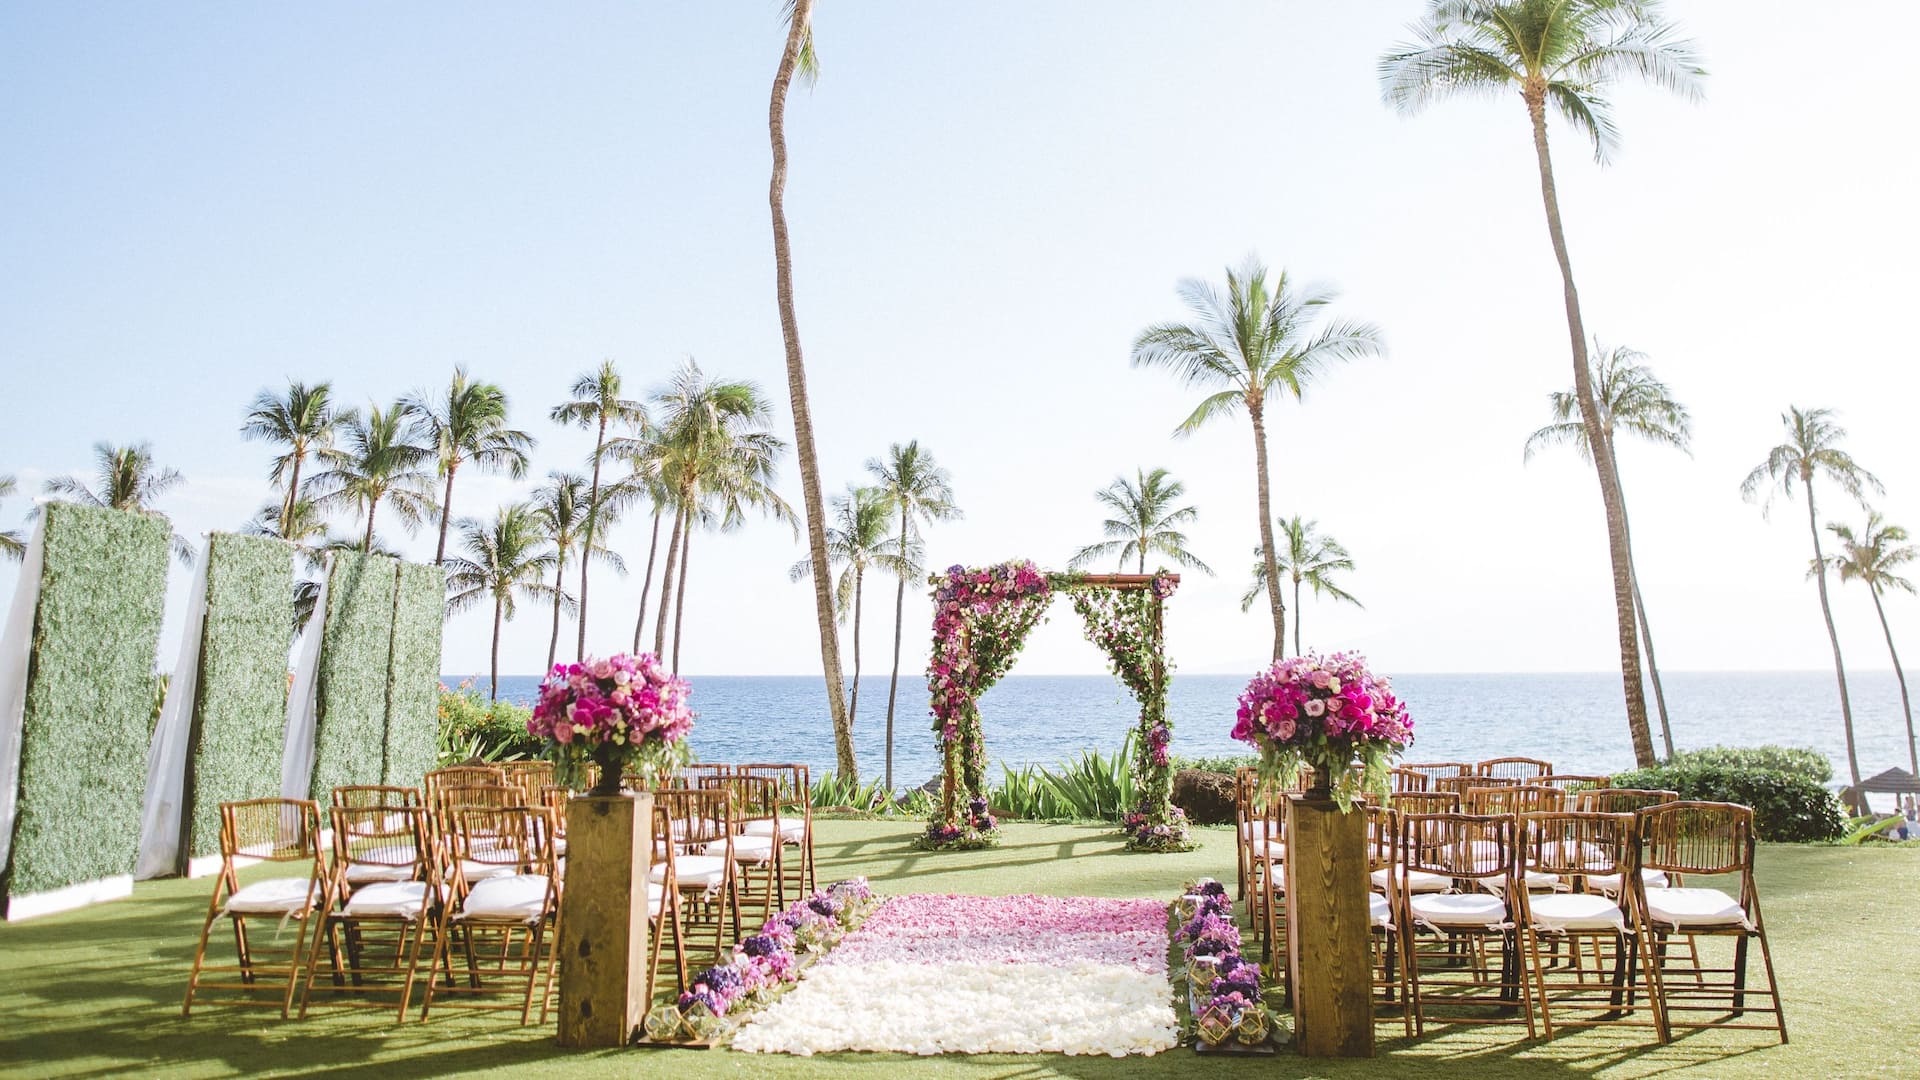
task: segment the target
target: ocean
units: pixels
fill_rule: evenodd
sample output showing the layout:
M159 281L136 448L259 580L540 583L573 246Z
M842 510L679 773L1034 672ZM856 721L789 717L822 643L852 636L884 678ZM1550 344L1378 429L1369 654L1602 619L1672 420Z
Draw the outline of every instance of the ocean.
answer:
M1473 761L1511 753L1544 758L1566 773L1608 773L1633 765L1617 674L1407 674L1393 680L1414 717L1416 740L1407 759ZM1834 677L1822 672L1723 673L1674 671L1663 675L1676 746L1779 744L1817 749L1833 761L1836 780L1846 777L1844 738ZM1013 766L1054 764L1087 749L1117 751L1138 713L1130 695L1110 676L1010 675L981 699L989 761ZM834 753L822 679L805 677L690 676L697 719L691 745L701 760L805 761L817 774L833 768ZM1174 753L1189 757L1233 756L1252 752L1228 737L1244 676L1176 675L1169 687ZM1862 775L1909 764L1897 681L1890 671L1870 671L1849 676ZM897 787L916 787L938 771L924 678L902 672L895 722L894 776ZM855 748L863 780L882 776L888 679L885 675L863 678L855 723ZM501 677L501 698L525 704L534 700L538 676ZM448 686L470 676L446 676Z

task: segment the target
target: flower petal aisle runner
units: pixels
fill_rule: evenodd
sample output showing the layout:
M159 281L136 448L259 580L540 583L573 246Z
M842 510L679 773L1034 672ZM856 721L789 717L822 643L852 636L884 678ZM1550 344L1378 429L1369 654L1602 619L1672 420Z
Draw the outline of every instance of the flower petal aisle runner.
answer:
M997 897L910 895L885 900L861 926L805 973L798 985L744 1027L732 1042L735 1050L806 1055L845 1050L921 1053L981 1053L1152 1054L1178 1045L1178 1028L1169 985L1167 908L1157 901L1027 896Z

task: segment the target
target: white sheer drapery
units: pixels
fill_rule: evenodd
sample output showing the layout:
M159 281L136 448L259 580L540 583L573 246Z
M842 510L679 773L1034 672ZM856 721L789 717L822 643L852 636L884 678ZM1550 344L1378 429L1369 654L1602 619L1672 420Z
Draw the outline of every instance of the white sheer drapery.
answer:
M21 566L14 595L5 626L0 631L0 868L8 864L18 802L22 729L33 638L42 575L45 521L44 514L36 520Z
M150 746L139 845L134 874L137 881L176 874L183 863L182 834L183 802L207 606L208 570L212 555L210 542L196 565L178 657Z

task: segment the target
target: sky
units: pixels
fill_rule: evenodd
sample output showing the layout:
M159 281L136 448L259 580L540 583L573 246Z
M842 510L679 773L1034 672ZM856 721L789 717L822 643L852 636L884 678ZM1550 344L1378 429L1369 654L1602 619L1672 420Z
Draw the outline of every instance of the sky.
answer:
M1188 672L1252 672L1269 649L1267 617L1237 610L1257 539L1250 428L1242 418L1173 438L1198 395L1127 359L1141 328L1181 316L1180 278L1219 279L1247 254L1341 291L1332 313L1379 325L1388 354L1338 368L1269 418L1275 511L1312 517L1353 552L1359 609L1306 600L1307 645L1364 650L1383 671L1580 671L1618 667L1598 484L1570 450L1523 462L1521 447L1572 370L1525 113L1517 97L1447 101L1409 119L1381 104L1374 65L1421 9L1417 3L985 3L939 6L826 0L815 19L823 76L790 101L788 215L823 485L840 491L892 442L918 438L950 472L964 519L930 532L932 566L1027 557L1056 568L1100 531L1094 491L1138 466L1170 468L1199 512L1191 545L1221 576L1189 574L1167 611L1170 654ZM712 373L760 382L790 438L768 219L767 93L783 39L777 2L724 4L90 5L15 3L0 9L0 469L34 494L50 476L87 471L93 442L144 440L188 481L158 504L187 535L235 528L267 500L268 448L237 431L256 391L321 379L358 404L443 384L457 363L507 389L516 422L541 440L528 480L461 474L455 512L487 515L555 469L582 469L592 441L545 419L574 377L610 357L643 394L689 355ZM1787 404L1836 408L1854 454L1887 485L1877 504L1896 522L1920 512L1911 342L1892 330L1918 291L1920 145L1898 135L1920 8L1895 2L1853 4L1844 23L1771 1L1687 0L1670 4L1709 67L1704 102L1620 86L1621 153L1603 169L1564 126L1552 130L1561 201L1589 328L1641 351L1695 416L1694 454L1621 444L1637 559L1662 665L1674 669L1820 669L1830 658L1812 584L1805 504L1747 505L1738 484L1779 439ZM805 550L785 525L760 520L693 546L682 670L697 675L819 672L811 589L786 573ZM648 533L638 517L613 535L634 573L595 578L589 628L596 653L629 645ZM1105 663L1063 604L1022 659L1024 673L1101 672ZM1885 667L1885 644L1864 590L1838 589L1834 614L1854 665ZM491 613L476 610L448 623L443 671L485 670ZM551 624L529 604L503 636L503 671L536 673ZM869 673L890 662L891 582L869 599L863 658ZM923 666L930 608L920 583L907 589L904 669ZM175 571L164 654L172 656L189 579ZM1914 599L1888 599L1895 635L1920 627ZM1820 517L1858 522L1864 512L1827 488ZM386 539L430 559L432 530ZM798 507L797 465L787 457L779 488ZM0 503L0 524L17 525L29 500Z

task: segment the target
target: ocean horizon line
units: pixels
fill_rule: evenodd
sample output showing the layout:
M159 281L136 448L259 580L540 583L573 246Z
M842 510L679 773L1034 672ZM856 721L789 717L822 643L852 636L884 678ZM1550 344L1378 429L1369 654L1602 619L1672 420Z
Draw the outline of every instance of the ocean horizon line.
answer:
M1619 676L1618 670L1602 669L1574 670L1523 669L1519 670L1410 670L1394 672L1393 676L1505 677L1526 676ZM1662 676L1683 675L1824 675L1831 676L1832 671L1820 668L1676 668L1662 670ZM824 678L816 673L710 673L686 672L681 675L686 678L771 679ZM1113 679L1109 672L1035 672L1012 672L1001 680L1025 678L1068 678ZM1170 677L1229 677L1242 674L1234 671L1177 671ZM443 672L439 678L484 681L489 676L484 672ZM1855 668L1850 665L1848 675L1893 675L1894 668L1863 667ZM500 679L543 678L539 672L515 673L501 672ZM888 673L862 673L861 682L889 678ZM904 681L908 673L904 669L900 675Z

